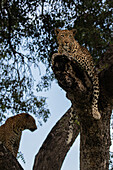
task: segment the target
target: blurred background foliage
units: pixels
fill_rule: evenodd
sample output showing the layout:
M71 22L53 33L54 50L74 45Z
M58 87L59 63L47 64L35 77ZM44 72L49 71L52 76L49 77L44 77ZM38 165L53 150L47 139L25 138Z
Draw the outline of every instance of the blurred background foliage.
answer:
M113 1L105 0L104 1L100 0L59 0L23 0L1 0L0 3L0 121L4 120L6 115L10 112L14 114L23 112L32 113L46 121L49 115L49 111L46 104L46 97L38 97L38 92L44 90L48 90L54 78L51 68L51 58L53 53L57 52L56 37L54 31L55 28L68 29L77 28L76 40L78 40L80 44L88 48L94 58L97 59L104 53L111 42L112 35L112 17ZM34 88L34 79L32 69L34 67L40 70L40 63L44 63L46 70L45 75L41 75L40 81L37 85L35 90ZM40 72L37 71L37 76Z

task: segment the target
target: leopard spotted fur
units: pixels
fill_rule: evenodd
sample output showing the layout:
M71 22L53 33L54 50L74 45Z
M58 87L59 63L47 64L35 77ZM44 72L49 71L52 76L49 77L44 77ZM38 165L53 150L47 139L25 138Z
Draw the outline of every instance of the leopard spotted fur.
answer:
M35 121L33 117L26 113L23 113L19 114L15 116L13 116L7 119L5 123L1 126L0 127L0 140L7 149L11 151L15 158L17 156L18 148L19 150L19 145L22 133L23 130L28 129L32 131L36 130L37 128Z
M93 86L93 90L92 105L92 114L95 119L100 119L101 117L101 116L98 110L98 106L99 90L99 81L98 76L95 71L94 66L93 59L91 55L90 54L87 49L81 46L80 45L75 39L74 37L77 31L75 29L71 30L64 30L56 29L55 32L57 36L57 40L59 45L58 52L58 53L62 55L63 54L68 54L69 56L73 56L76 61L80 66L83 70L85 70L88 75L90 78L92 82Z

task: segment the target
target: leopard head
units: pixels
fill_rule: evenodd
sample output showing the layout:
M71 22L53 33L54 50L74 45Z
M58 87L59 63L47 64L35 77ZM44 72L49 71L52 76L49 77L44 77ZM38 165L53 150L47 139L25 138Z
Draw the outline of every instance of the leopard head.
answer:
M25 129L29 129L31 131L35 131L37 128L35 120L31 115L27 114L25 114Z
M57 37L57 40L60 48L62 48L62 51L68 52L72 52L74 48L75 44L75 40L74 37L77 32L77 30L76 29L68 30L63 30L57 29L56 28L55 33Z
M13 123L13 131L16 133L21 133L23 130L28 129L31 131L33 131L37 129L36 123L34 118L30 115L26 113L22 113L15 116L11 117L10 117L8 121L12 121Z

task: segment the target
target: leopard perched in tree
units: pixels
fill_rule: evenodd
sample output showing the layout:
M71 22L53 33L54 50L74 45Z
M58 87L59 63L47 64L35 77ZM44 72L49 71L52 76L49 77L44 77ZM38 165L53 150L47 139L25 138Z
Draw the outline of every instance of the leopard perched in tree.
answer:
M59 43L58 53L62 55L63 54L68 54L68 56L73 56L76 61L81 68L86 71L86 72L90 78L92 82L93 86L93 90L92 105L92 114L95 119L100 119L101 117L101 116L98 110L98 106L99 90L99 81L98 76L95 71L94 66L93 59L91 55L90 54L87 49L81 46L80 45L75 39L74 37L77 31L75 30L77 29L69 30L63 30L57 29L56 28L55 33L57 37L58 45Z
M35 121L33 117L26 113L22 113L20 114L19 114L15 116L13 116L7 119L5 123L1 126L0 127L0 140L7 149L11 151L14 156L15 157L16 157L18 152L19 146L20 141L22 133L23 130L28 129L31 131L33 131L37 129L37 127Z

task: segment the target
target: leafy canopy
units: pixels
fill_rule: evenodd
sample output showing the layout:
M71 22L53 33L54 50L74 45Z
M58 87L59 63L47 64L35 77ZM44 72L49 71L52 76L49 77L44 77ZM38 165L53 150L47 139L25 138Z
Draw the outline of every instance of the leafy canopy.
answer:
M43 1L39 0L36 1L32 0L1 0L0 5L0 66L1 70L0 75L1 76L0 83L0 120L4 120L3 119L7 113L12 112L12 113L27 112L33 113L37 116L41 116L45 122L48 118L49 112L46 105L46 97L38 97L34 89L34 79L32 69L33 67L40 68L40 61L45 65L46 71L45 75L42 75L40 81L38 83L36 88L37 92L46 89L50 86L51 82L54 78L53 74L50 68L51 64L51 57L53 53L57 52L57 48L56 39L54 32L54 28L63 28L67 29L76 28L78 32L75 38L79 41L80 44L86 46L89 50L94 58L94 59L99 58L106 49L106 48L111 42L112 11L113 2L108 0L104 1L100 0L85 0L87 1L81 0L47 0ZM37 71L38 76L40 71Z

